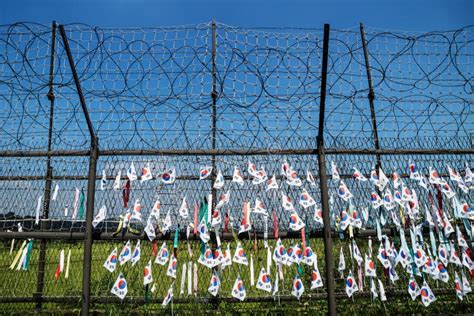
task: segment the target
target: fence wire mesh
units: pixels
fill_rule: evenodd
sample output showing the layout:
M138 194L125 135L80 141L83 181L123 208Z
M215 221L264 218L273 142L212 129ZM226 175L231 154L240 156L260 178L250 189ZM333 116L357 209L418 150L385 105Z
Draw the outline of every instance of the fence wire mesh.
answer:
M64 26L100 151L97 166L94 215L103 205L108 209L104 220L94 230L91 282L91 301L96 311L119 301L109 292L121 272L128 281L127 301L136 311L158 308L174 280L175 302L198 309L215 308L216 302L207 291L212 271L197 262L201 246L196 235L186 242L185 233L195 206L212 194L217 198L230 191L230 201L220 212L230 218L228 232L239 229L244 201L262 201L270 216L251 214L253 232L239 236L249 258L253 257L256 280L261 267L267 268L267 252L263 232L268 229L269 246L274 250L274 219L287 247L300 243L300 233L292 233L289 225L291 212L282 208L281 193L291 197L304 224L308 243L318 255L319 270L326 284L321 223L313 218L321 204L322 194L329 194L331 226L335 232L334 262L342 248L348 261L346 273L358 269L348 245L355 239L363 255L368 251L368 234L374 239L374 262L390 301L403 300L410 275L397 268L401 280L393 283L375 256L378 245L376 229L381 213L387 215L383 226L399 248L394 217L371 208L370 194L374 184L353 179L353 166L367 176L378 163L388 175L397 170L404 182L416 192L422 212L412 222L426 224L425 210L431 209L433 196L441 197L441 208L466 232L470 226L454 218L449 200L432 184L427 191L409 179L408 162L415 162L421 174L428 174L430 166L438 171L461 201L473 205L472 187L466 192L449 178L447 165L460 171L472 164L474 118L472 91L473 26L449 32L407 33L370 29L365 32L375 95L373 116L369 105L367 71L360 31L332 30L329 43L324 133L329 192L322 192L316 151L320 114L323 47L322 29L249 29L220 24L208 24L155 28L101 28L78 24ZM56 38L54 50L51 27L29 23L0 26L0 157L0 232L13 232L2 236L0 267L4 280L0 288L0 305L7 310L54 307L65 302L73 309L80 305L84 249L82 233L86 232L85 211L87 197L90 137L63 42ZM161 201L161 216L170 215L171 223L167 233L158 235L158 248L165 239L170 250L175 229L180 231L176 281L166 275L167 266L153 265L155 292L143 288L143 268L152 256L152 245L145 236L110 236L119 229L120 220L133 206L139 199L144 219L148 218L157 199ZM302 301L311 308L327 311L325 287L310 291L311 266L302 265L283 267L279 294L274 297L250 285L250 268L236 263L218 272L222 283L217 302L229 310L237 310L230 292L237 275L243 277L249 305L253 308L268 308L274 300L283 305L293 303L292 280L299 273L306 289ZM341 216L349 204L338 197L339 182L331 177L332 162L338 166L342 179L354 196L350 204L367 216L353 238L339 231ZM126 263L111 274L101 266L115 247L120 251L128 239L142 239L142 258L136 266ZM52 236L32 240L28 270L11 266L25 239L15 238L17 232L71 233L62 240ZM129 201L125 206L122 187L128 181L127 171L132 161L140 176L142 167L149 167L154 177L149 182L131 181ZM449 265L450 283L430 282L431 288L443 301L456 301L453 274L463 269ZM270 179L275 174L279 189L266 191L267 183L254 185L246 168L249 162L265 170ZM184 263L188 268L196 263L197 288L179 293ZM281 163L288 162L303 181L302 186L288 185L281 173ZM345 296L345 280L336 272L336 293L339 311L352 302ZM366 299L375 310L389 308L370 299L370 278L363 276L359 296ZM303 188L315 199L316 205L306 209L298 205ZM62 251L66 258L69 275L54 276ZM163 183L161 176L174 167L177 179L172 185ZM213 165L215 172L206 180L199 180L199 170ZM183 219L178 213L184 197L188 203L190 219ZM231 181L236 166L245 178L244 186ZM217 171L223 172L224 188L213 189ZM377 156L373 119L381 149L394 151ZM227 233L222 249L229 244L233 255L237 242ZM273 283L278 273L273 261L269 275ZM308 171L314 175L315 184L305 180ZM457 311L473 311L464 302ZM54 93L54 105L46 97L49 91ZM112 187L120 173L119 190ZM436 302L434 306L442 311L444 303ZM408 305L414 312L420 307L413 303ZM103 172L107 181L102 191ZM194 250L191 258L187 244Z

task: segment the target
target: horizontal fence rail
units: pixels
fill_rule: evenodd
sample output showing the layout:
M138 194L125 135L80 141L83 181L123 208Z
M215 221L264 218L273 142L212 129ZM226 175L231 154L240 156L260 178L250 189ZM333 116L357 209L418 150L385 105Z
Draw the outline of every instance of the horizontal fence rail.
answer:
M113 306L132 312L145 312L160 307L170 290L174 297L165 307L167 312L192 310L203 313L220 309L239 312L239 306L268 311L273 305L336 314L355 307L350 302L364 301L376 312L440 312L473 313L467 293L456 294L455 277L470 285L474 269L471 261L474 181L470 172L474 158L473 25L447 32L407 33L365 28L344 30L314 29L241 28L213 22L196 25L149 28L101 28L78 24L45 26L29 22L0 26L0 268L4 277L0 291L0 305L4 311L53 310L66 303L71 311L80 307L83 315ZM410 265L402 269L399 259L389 258L391 268L384 267L379 250L402 249L406 243L413 261L420 246L431 262L442 263L440 249L457 250L461 264L450 262L445 268L450 281L434 278L429 269ZM249 263L205 267L205 251L230 250L233 256L241 246ZM317 262L285 264L273 258L281 240L287 250L310 247ZM142 251L139 262L120 264L111 273L102 266L114 249L135 251L138 241ZM420 289L427 282L438 299L426 310L418 301L406 303L413 273ZM154 263L163 242L177 260L176 277L166 274L170 265ZM110 292L120 274L126 278L128 292L122 301ZM234 282L240 277L247 293L242 306L232 294ZM258 289L260 269L267 271L272 285L270 293ZM208 290L212 276L220 277L219 295L213 296ZM144 287L144 267L151 261L154 281ZM365 275L365 255L375 263L376 277ZM351 299L347 296L350 275L360 288ZM209 242L204 243L198 229L202 219L209 231ZM411 193L392 205L386 200L407 189ZM294 210L283 207L282 194L291 198ZM382 206L373 208L372 194L380 195ZM311 289L316 269L322 286ZM92 222L102 207L106 212L99 223ZM238 232L246 221L251 223L251 231ZM364 260L360 265L353 245L357 245ZM150 237L145 228L150 220L155 236ZM260 180L254 173L262 169L268 179ZM380 186L381 171L387 175L387 185ZM255 212L259 200L268 214ZM221 224L211 225L214 214L221 217ZM158 200L160 207L156 220L152 212ZM234 181L235 169L240 170L241 181ZM137 180L129 181L133 164ZM307 195L315 204L304 207ZM355 173L363 174L369 181L361 181ZM203 178L201 171L209 167L209 175ZM451 311L443 302L456 304ZM286 162L293 173L282 170ZM227 203L218 202L230 193ZM442 180L433 180L434 170ZM381 300L384 291L389 304ZM248 164L256 165L253 175ZM305 288L299 299L300 284ZM246 204L250 215L245 219Z

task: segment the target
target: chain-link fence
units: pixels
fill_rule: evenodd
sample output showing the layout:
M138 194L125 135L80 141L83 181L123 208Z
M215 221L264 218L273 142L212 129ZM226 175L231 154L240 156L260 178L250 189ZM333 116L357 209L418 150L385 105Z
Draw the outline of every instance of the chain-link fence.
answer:
M334 312L346 312L353 301L367 302L373 310L401 312L426 311L418 303L406 304L413 273L420 287L425 280L439 299L430 308L439 311L473 312L468 303L446 304L457 300L455 274L470 284L470 249L456 243L463 233L470 245L472 216L456 211L465 202L472 213L474 181L468 177L473 158L473 27L444 32L412 33L357 29L344 30L312 29L239 28L217 23L159 28L101 28L78 24L55 26L20 23L0 26L0 207L1 269L0 304L3 310L51 309L88 310L146 311L160 306L172 285L174 297L164 311L183 307L182 311L259 309L272 310L274 301L290 310ZM458 250L463 265L447 264L449 283L420 267L403 269L395 255L388 270L377 257L380 242L385 250L404 248L402 233L406 232L413 260L419 245L434 262L442 262L438 249ZM236 251L239 242L253 264L207 267L199 262L207 248ZM286 266L273 257L280 237L286 247L310 247L320 260L305 264L298 259ZM143 286L143 272L150 259L153 263L164 241L177 258L177 278L167 276L168 265L152 264L154 282ZM135 264L127 263L110 272L102 266L115 247L119 254L129 240L133 252L140 239L141 259ZM208 221L211 240L207 245L201 242L195 218L216 209L222 221L214 229ZM405 187L412 191L410 199L373 209L372 192L394 201ZM368 276L355 255L353 242L375 262L376 276ZM430 168L438 171L450 188L434 181L414 181L410 162L428 179ZM161 206L159 219L152 223L156 236L152 242L144 231L157 200ZM246 287L246 298L241 306L232 295L233 283L239 275ZM120 274L126 278L128 293L122 301L110 292ZM272 289L269 293L255 287L262 267L269 275ZM346 296L349 270L355 276L359 289L351 300ZM239 233L247 201L250 207L251 230ZM397 172L403 185L395 181L377 188L382 169L392 181L392 173ZM141 221L125 227L137 201L141 206ZM207 291L213 272L221 279L217 297ZM250 163L265 171L267 180L247 170ZM300 180L293 180L281 167L287 161ZM323 280L322 286L310 289L317 268ZM354 167L368 178L374 169L376 176L365 182L354 176ZM107 211L95 228L91 223L103 206ZM298 277L305 290L299 299L294 297ZM295 209L282 206L282 194L292 199ZM459 228L459 233L447 233L445 220ZM259 199L269 215L254 213ZM133 164L139 179L130 182L129 169ZM459 171L461 182L448 173L448 166ZM304 207L305 190L316 204ZM231 195L223 206L216 207L223 193ZM338 269L341 250L345 255L345 269ZM210 166L209 176L201 180L200 170ZM242 173L242 184L234 179L235 167ZM336 164L345 189L331 169ZM180 215L185 198L187 219ZM345 200L343 190L349 190L354 197ZM384 294L393 304L379 302ZM273 175L277 186L271 189ZM153 176L144 182L148 171Z

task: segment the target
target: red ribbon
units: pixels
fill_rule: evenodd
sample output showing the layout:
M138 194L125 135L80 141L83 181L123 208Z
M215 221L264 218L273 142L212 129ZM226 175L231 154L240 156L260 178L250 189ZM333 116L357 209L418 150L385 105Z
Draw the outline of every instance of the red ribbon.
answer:
M55 279L58 280L60 276L61 271L60 270L60 265L58 264L55 274Z
M199 207L196 201L194 204L194 227L193 232L196 236L197 233L198 225L198 217Z
M277 215L275 210L273 210L273 218L274 238L277 239L279 234L278 228L278 224Z
M303 249L306 248L305 230L304 226L301 230L301 235L302 245Z
M131 189L130 180L127 180L123 187L123 196L124 208L128 208L127 207L129 201L130 193Z
M156 240L153 240L152 245L152 255L153 257L157 255L157 244Z
M228 233L228 227L230 219L229 216L228 211L225 215L224 222L224 233Z

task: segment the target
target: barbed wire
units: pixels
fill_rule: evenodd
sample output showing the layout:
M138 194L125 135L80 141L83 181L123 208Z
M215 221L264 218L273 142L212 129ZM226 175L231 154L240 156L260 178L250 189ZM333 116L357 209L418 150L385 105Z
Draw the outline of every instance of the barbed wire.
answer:
M212 120L212 24L166 28L126 29L100 28L73 24L66 27L76 66L92 119L103 149L166 148L194 149L211 148ZM320 30L244 29L217 23L216 79L218 92L217 107L217 147L222 149L285 147L290 142L294 148L312 147L317 129L322 34ZM443 146L470 147L472 124L472 26L454 31L417 34L367 31L367 40L376 99L375 106L380 141L385 147L398 148ZM47 143L49 103L46 99L51 49L51 33L47 26L24 23L0 27L3 50L0 65L4 110L0 116L3 137L0 144L2 149L44 149ZM355 132L361 142L356 146L372 148L371 118L367 99L368 85L359 32L333 29L330 40L328 82L328 103L325 128L328 145L352 149ZM58 41L55 53L54 90L56 97L53 132L55 149L74 149L86 147L88 143L74 85L62 42Z

